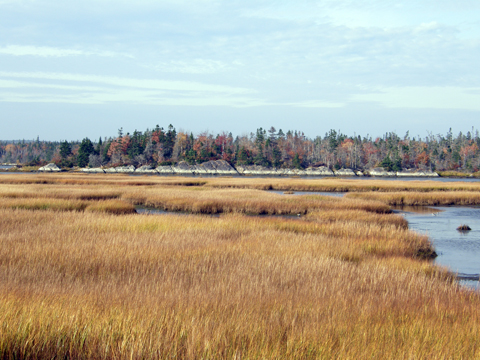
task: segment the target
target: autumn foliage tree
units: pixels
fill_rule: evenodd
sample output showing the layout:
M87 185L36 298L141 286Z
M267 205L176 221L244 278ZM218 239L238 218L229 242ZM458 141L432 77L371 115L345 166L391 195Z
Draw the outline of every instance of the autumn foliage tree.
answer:
M294 130L283 131L272 126L267 130L261 127L250 133L235 137L226 131L216 134L204 131L196 135L190 132L178 131L171 124L165 129L157 125L152 129L123 134L123 128L118 131L118 136L102 139L95 143L86 138L79 142L71 141L51 142L36 140L30 141L0 142L0 161L9 163L16 162L26 164L42 164L53 161L64 166L70 161L70 165L87 166L90 158L90 165L115 166L132 164L136 166L147 164L154 166L172 164L184 161L190 164L199 164L211 160L224 160L234 165L256 165L280 168L304 168L312 166L326 166L330 168L349 168L362 170L380 166L391 171L398 171L402 169L415 169L478 171L480 167L480 137L478 131L471 131L454 136L450 129L445 136L429 134L424 138L410 136L408 132L402 138L393 132L376 137L347 136L338 130L330 130L323 136L308 137L302 131Z

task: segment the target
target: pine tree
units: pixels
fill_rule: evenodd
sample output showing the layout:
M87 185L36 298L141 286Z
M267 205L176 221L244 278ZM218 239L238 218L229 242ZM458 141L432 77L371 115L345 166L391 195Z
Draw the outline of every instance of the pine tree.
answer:
M84 167L88 165L89 161L89 155L95 153L95 150L91 141L87 138L86 138L84 139L83 139L80 145L78 152L77 161L77 165L80 167Z
M72 153L71 149L71 145L66 141L62 141L60 145L60 152L59 150L60 155L63 160L67 159Z

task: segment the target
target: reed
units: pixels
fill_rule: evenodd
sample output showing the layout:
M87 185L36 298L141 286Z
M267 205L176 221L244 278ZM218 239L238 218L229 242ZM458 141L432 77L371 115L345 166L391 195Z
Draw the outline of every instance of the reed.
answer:
M50 174L29 174L28 176L16 174L5 174L0 179L0 184L38 184L53 185L57 184L72 185L88 185L121 186L150 186L154 185L177 186L199 186L206 185L207 181L200 179L190 179L182 177L139 176L131 176L123 174L89 174L87 175L79 173L54 173Z
M229 215L216 218L201 216L155 216L59 213L0 210L0 222L5 236L0 241L0 270L4 276L0 288L0 353L3 358L34 358L57 357L80 358L234 358L312 358L417 357L421 358L476 357L479 350L475 342L479 316L479 297L460 288L430 264L395 255L370 254L360 261L330 253L335 246L349 248L351 239L333 231L313 230L311 221L291 220L284 227L279 219ZM357 231L369 232L369 227L357 227ZM401 233L415 235L398 229Z
M329 192L397 192L401 191L418 192L445 191L480 191L480 183L474 182L469 183L463 182L442 182L430 180L406 181L398 180L394 181L390 180L378 180L358 181L358 179L325 178L315 179L275 178L252 178L238 177L236 178L223 178L207 179L207 183L203 186L219 188L243 188L265 190L290 191L306 191Z
M466 178L471 177L471 175L472 174L463 172L455 171L441 171L437 173L440 175L438 176L445 177L449 177Z
M407 358L432 359L480 357L480 347L477 341L480 321L480 296L459 286L450 272L424 260L434 251L427 237L409 231L403 218L391 213L384 200L359 199L312 196L286 196L251 188L214 187L209 179L204 185L167 184L157 183L151 185L123 176L101 183L107 176L79 176L80 183L65 182L77 179L77 175L52 174L46 183L3 183L0 187L0 358L44 359L48 358L95 359L143 358L148 359L230 359ZM172 214L152 215L128 214L135 204L152 204L158 207L192 212L199 215ZM84 208L78 211L40 211L33 206L23 208L18 204L58 204L81 203ZM296 216L248 216L250 214L292 214ZM307 215L296 217L298 209Z
M363 193L350 193L346 195L347 198L354 199L366 199L375 200L389 205L404 206L419 206L462 205L476 205L480 204L480 192L454 191L450 192L429 192L427 193L411 192L377 193L379 192Z
M408 229L408 221L403 216L395 215L386 215L362 210L348 209L340 209L336 210L315 210L308 213L307 218L322 222L334 223L347 221L350 222L356 222L364 224L375 224L381 227L384 226L394 226L400 229Z
M18 198L10 199L3 199L0 203L0 208L15 209L38 210L66 211L83 211L89 205L88 202L75 200L50 199L32 198L24 198L16 199Z
M395 192L406 191L410 192L461 191L480 191L480 183L476 182L442 182L425 180L413 181L370 180L366 181L359 181L355 179L328 178L310 179L286 178L258 178L236 177L200 178L190 178L171 176L166 177L160 176L131 176L123 174L93 174L69 173L59 173L57 174L31 174L27 175L5 174L0 177L0 184L39 184L52 185L56 184L75 185L94 185L114 187L119 186L167 186L176 187L183 186L188 187L192 186L197 187L203 186L207 187L227 189L227 188L290 191L346 192Z
M95 186L80 186L74 187L62 185L50 186L52 185L39 185L35 184L26 186L20 185L4 185L0 187L0 198L48 198L74 200L101 200L116 199L121 197L121 192L108 190L109 189L95 189Z
M122 196L124 200L136 205L141 205L169 211L177 211L202 214L237 213L264 215L288 215L305 214L311 210L320 208L327 209L361 209L373 212L384 213L391 213L390 208L384 204L377 202L352 199L342 201L341 199L316 195L297 197L290 197L258 190L246 189L218 189L205 187L175 188L144 187L126 190Z

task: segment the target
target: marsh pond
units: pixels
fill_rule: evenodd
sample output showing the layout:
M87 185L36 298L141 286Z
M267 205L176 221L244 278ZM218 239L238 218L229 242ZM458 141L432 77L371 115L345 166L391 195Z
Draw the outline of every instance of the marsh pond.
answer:
M432 241L438 255L434 262L439 265L447 267L453 272L457 273L461 284L480 290L479 282L480 266L480 207L468 207L452 206L450 207L436 207L432 208L426 207L422 209L405 208L405 209L398 211L403 214L409 223L409 228L420 233L428 235ZM462 224L467 224L473 229L470 231L459 231L455 229Z

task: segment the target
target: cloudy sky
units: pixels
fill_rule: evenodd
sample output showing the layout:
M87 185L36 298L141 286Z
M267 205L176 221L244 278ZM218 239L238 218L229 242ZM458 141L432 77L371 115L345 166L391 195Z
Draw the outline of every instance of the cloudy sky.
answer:
M230 131L238 135L252 131L259 127L303 130L308 136L323 135L331 128L347 133L376 136L393 130L402 136L409 129L410 135L445 134L451 126L454 132L470 130L480 124L480 0L275 0L94 0L72 1L48 0L0 0L0 139L32 139L38 137L47 140L94 138L115 135L121 126L125 132L172 124L178 129L197 133L203 131Z

